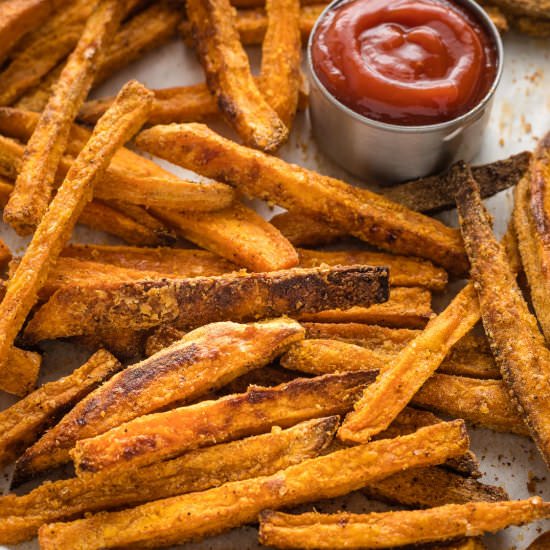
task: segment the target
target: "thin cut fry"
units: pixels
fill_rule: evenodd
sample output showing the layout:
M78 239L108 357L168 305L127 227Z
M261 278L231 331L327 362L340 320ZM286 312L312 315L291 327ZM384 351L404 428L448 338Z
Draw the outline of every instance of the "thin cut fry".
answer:
M461 188L456 196L461 228L471 264L471 277L475 281L478 292L483 322L504 381L546 463L550 466L550 400L546 399L550 392L550 351L546 348L544 338L538 328L536 319L532 316L517 284L515 276L507 261L504 250L493 235L488 214L484 208L471 173L466 168L455 173Z
M396 546L436 541L444 541L462 536L474 536L497 531L513 525L519 525L550 517L550 503L544 503L540 497L535 497L528 500L491 503L480 502L463 504L452 504L426 510L405 511L365 514L364 515L344 513L328 515L315 513L292 515L269 511L263 512L260 516L260 543L281 548L327 548L331 549L348 548L390 548Z
M62 72L50 98L25 149L25 155L10 199L4 210L4 221L10 225L21 235L28 235L38 226L47 209L54 190L54 182L58 166L68 141L71 124L75 118L90 89L97 67L118 27L123 14L122 2L115 0L101 0L86 23L81 37Z
M14 340L30 310L36 301L38 292L47 277L50 266L55 260L70 237L73 228L85 204L91 200L94 183L106 168L117 148L129 138L139 127L147 113L151 99L150 94L140 85L135 82L129 82L121 92L119 99L100 121L88 143L76 160L39 225L14 276L10 280L5 296L0 305L0 370L4 369Z
M9 495L0 498L0 539L3 544L16 544L36 536L39 527L46 523L79 517L85 513L134 505L149 501L212 488L226 483L273 473L309 458L317 456L326 450L333 438L338 424L338 416L305 421L285 430L275 429L265 434L190 452L174 460L161 462L144 468L123 472L107 478L96 476L83 480L76 478L44 484L24 496Z
M283 315L295 317L302 313L320 311L333 307L347 308L356 303L368 305L386 300L388 295L387 269L379 267L354 266L326 268L297 269L267 273L236 273L215 277L206 277L105 284L101 282L80 287L73 286L60 289L35 314L25 329L25 337L30 343L47 339L92 334L98 331L116 331L122 329L139 330L152 328L162 324L171 324L178 328L188 329L223 320L246 321Z
M322 457L310 459L270 476L230 483L207 491L161 500L121 512L98 514L85 519L63 524L50 524L42 527L39 532L40 545L45 550L70 547L76 550L144 546L167 546L216 534L255 520L259 512L266 508L279 508L341 495L360 488L372 481L405 469L432 465L465 451L469 444L462 422L454 422L423 428L414 434L391 440L380 441L335 452Z
M216 134L202 124L174 124L167 126L156 126L141 133L137 140L138 146L150 152L201 174L235 186L246 195L268 200L290 210L300 210L314 218L328 223L383 249L407 255L414 255L428 259L454 273L464 272L467 268L467 261L459 233L435 220L413 212L381 196L367 190L355 188L343 182L288 163L282 160L239 145Z
M248 371L268 363L292 343L302 338L304 332L298 323L290 320L278 319L250 325L242 325L227 322L208 325L192 332L170 347L155 355L122 371L79 403L51 430L23 455L17 463L17 477L25 477L64 462L69 458L68 452L79 439L95 436L136 417L161 409L179 402L193 400L210 390L217 388Z
M104 350L100 350L91 357L86 363L69 375L56 381L47 383L10 407L0 413L0 466L4 466L18 458L28 446L35 442L44 430L52 424L75 403L82 399L98 385L123 367L114 357Z
M274 151L288 138L288 130L280 119L261 94L252 76L247 55L240 41L236 26L236 10L230 5L229 0L190 0L187 4L187 13L191 26L194 41L205 72L209 89L216 98L218 107L228 121L236 130L247 145L267 151Z
M373 385L366 389L364 395L354 406L354 411L348 414L338 433L339 438L344 441L355 442L363 442L387 428L393 420L407 404L425 382L439 367L454 344L472 329L479 319L479 309L476 292L471 283L458 294L444 311L430 322L424 331L401 351L395 360L390 363Z
M8 359L5 366L0 372L0 390L21 397L26 395L35 388L38 377L42 359L41 355L37 353L20 349L14 346L12 346L8 353Z
M175 229L178 235L229 260L235 264L256 272L273 271L290 268L298 265L299 258L295 249L280 232L250 208L236 200L232 205L224 209L209 213L181 213L174 210L152 209L153 213L167 224Z

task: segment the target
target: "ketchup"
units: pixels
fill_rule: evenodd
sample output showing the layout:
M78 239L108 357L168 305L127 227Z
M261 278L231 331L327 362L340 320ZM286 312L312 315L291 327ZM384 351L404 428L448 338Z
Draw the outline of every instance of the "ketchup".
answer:
M478 104L489 91L496 77L497 69L497 50L489 34L471 12L449 0L351 0L340 5L326 14L318 27L312 43L312 59L315 72L322 83L334 97L354 111L369 118L383 122L407 126L436 124L453 119L469 111Z

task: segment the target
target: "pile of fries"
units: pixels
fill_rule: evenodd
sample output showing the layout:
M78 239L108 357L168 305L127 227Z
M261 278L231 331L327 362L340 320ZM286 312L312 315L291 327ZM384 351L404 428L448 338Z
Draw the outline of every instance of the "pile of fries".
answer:
M550 136L541 140L536 150L483 166L454 165L447 173L401 184L378 194L285 162L274 154L289 137L296 112L307 105L307 87L301 71L302 45L324 5L300 5L299 0L235 0L238 10L226 0L96 0L0 0L0 195L4 221L31 242L18 259L0 242L0 267L7 272L0 286L0 389L21 398L0 414L0 467L14 464L13 489L37 477L33 490L0 497L0 544L14 544L38 537L41 549L158 548L200 539L259 522L259 543L278 548L362 548L483 549L483 534L550 517L550 505L538 497L512 502L502 488L480 482L479 463L469 444L466 423L531 438L550 467L550 253L549 236ZM205 72L205 84L151 91L134 80L125 84L116 97L85 102L92 88L147 51L179 34L196 52ZM503 32L511 22L526 32L541 35L550 32L550 5L536 0L493 0L485 7ZM37 387L42 357L38 343L65 338L93 354L70 375ZM515 211L504 241L497 242L481 199L515 186ZM323 514L313 511L316 502L355 492L394 507L388 512ZM123 240L116 246L68 243L78 222ZM191 170L208 181L183 180L124 144L135 137L135 148ZM470 279L439 315L432 310L432 293L445 291L450 277ZM267 222L242 201L243 196L265 200L286 210ZM220 116L234 129L241 143L222 137L200 122ZM427 214L458 206L460 230L451 228ZM261 72L253 77L244 45L262 44ZM75 474L56 481L47 480L54 468L73 463ZM535 318L516 279L525 273ZM531 550L550 548L549 533L530 545ZM287 513L300 504L306 513Z

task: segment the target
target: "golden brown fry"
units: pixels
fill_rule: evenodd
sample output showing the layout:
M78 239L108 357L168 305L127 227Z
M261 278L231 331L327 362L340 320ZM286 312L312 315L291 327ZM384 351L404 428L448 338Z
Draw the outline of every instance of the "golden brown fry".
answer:
M39 84L28 91L23 95L14 103L12 104L15 108L38 112L41 112L47 104L52 93L53 88L59 77L65 65L65 60L58 64L55 68L48 72L46 76L41 80Z
M122 329L139 330L152 328L164 324L171 324L179 328L190 329L220 320L247 321L284 315L295 317L302 313L318 311L333 307L348 308L354 303L371 304L386 300L388 293L387 269L378 267L353 266L326 268L297 269L267 273L234 273L222 276L148 281L118 284L114 283L106 284L98 283L81 287L71 286L59 290L37 312L26 327L25 336L28 341L36 342L45 339L92 334L98 331L116 331Z
M156 126L141 133L137 140L138 146L152 153L209 177L231 184L247 195L268 200L290 210L300 210L314 218L328 223L381 248L406 255L410 254L429 259L455 273L464 272L467 268L467 261L459 233L437 221L411 211L381 196L367 190L355 188L343 182L288 163L282 160L239 145L216 134L202 124L174 124L169 126Z
M1 240L0 241L0 270L2 270L6 268L11 259L11 253L9 249L5 243Z
M8 359L4 368L0 372L0 390L21 397L26 395L35 388L38 377L42 359L41 355L37 353L20 349L14 346L12 346L8 353Z
M5 368L10 349L30 310L36 301L38 292L46 279L51 265L55 260L68 240L85 204L91 200L94 182L101 176L115 152L141 125L150 105L151 98L149 92L136 82L129 82L119 95L119 99L100 121L88 143L76 160L39 225L15 274L10 280L5 296L0 305L0 369Z
M276 227L294 246L320 246L333 243L348 236L345 231L332 227L321 221L315 220L299 213L285 212L271 218L270 223Z
M544 338L539 330L536 319L532 316L517 284L515 276L507 261L504 250L493 235L488 215L479 196L476 183L468 169L455 171L460 190L457 195L457 204L461 228L471 264L471 276L478 292L482 318L496 361L506 385L545 461L550 467L550 401L544 397L550 395L550 351L546 348Z
M514 19L514 23L518 30L530 36L538 38L548 38L550 35L550 20L546 19L539 19L527 17L521 17Z
M82 399L98 385L123 367L111 354L101 349L91 357L86 363L69 375L56 381L45 384L18 402L0 413L0 466L4 466L13 461L29 446L36 441L41 434L75 403Z
M376 304L367 308L358 306L352 307L344 311L340 310L328 310L317 313L300 315L299 319L303 321L325 323L361 323L382 325L387 327L408 328L423 328L434 315L431 305L431 294L429 290L421 288L391 287L389 301L380 304Z
M550 547L550 531L546 531L548 532L544 533L534 541L531 544L526 550L548 550Z
M78 404L51 430L26 452L17 463L17 477L25 477L68 460L68 452L79 439L94 436L135 417L152 412L183 401L193 400L208 391L222 386L239 375L268 363L290 345L303 337L304 331L298 323L290 320L278 319L270 321L248 325L225 322L207 325L188 334L178 342L156 355L124 370L88 396Z
M473 284L469 284L457 295L446 309L431 321L423 332L402 350L396 358L383 371L374 384L366 389L361 399L355 404L353 412L347 415L338 433L339 439L349 442L364 442L388 427L393 420L408 403L424 383L439 367L454 344L472 329L479 319L479 307L476 293Z
M85 513L129 506L191 492L205 490L226 483L263 475L270 475L289 466L319 455L325 450L332 440L338 425L338 417L333 416L304 422L285 430L274 429L269 433L228 443L216 445L190 452L174 460L161 462L150 466L117 474L108 478L97 476L84 479L75 478L44 484L24 496L9 495L0 498L0 540L4 544L15 544L36 536L39 527L48 522L73 519Z
M297 265L299 260L297 252L281 233L253 210L236 200L231 206L217 212L203 213L178 212L171 210L152 209L153 214L175 229L178 235L238 265L257 272L274 271L291 268Z
M342 513L329 515L314 513L292 515L269 511L263 512L260 516L260 543L281 548L328 548L332 550L340 548L390 548L396 546L436 541L444 541L462 536L474 536L497 531L513 525L519 525L550 517L550 503L544 503L540 497L535 497L528 500L499 502L495 503L483 502L460 504L451 504L426 510L403 511L365 514L356 514Z
M335 452L322 457L310 459L270 476L230 483L207 491L161 500L121 512L97 514L86 519L64 524L48 524L39 530L40 546L45 550L69 547L79 550L98 548L149 546L165 546L216 534L255 520L259 512L266 508L279 508L341 495L360 488L374 480L404 469L432 465L465 451L468 445L463 423L454 422L423 428L414 434L391 440L380 441Z
M499 7L491 5L485 5L485 2L482 2L482 6L487 14L491 20L495 25L500 33L505 33L510 29L510 25L507 16Z
M20 171L17 178L14 189L4 210L4 221L10 225L21 235L30 235L40 222L47 209L54 190L54 182L58 166L68 141L70 128L91 87L96 70L119 24L123 14L122 2L115 0L101 0L87 21L81 36L75 49L70 56L56 84L49 100L26 147Z
M550 18L550 0L491 0L492 4L505 10L506 11L516 15L521 15L536 18L540 18L544 19Z
M230 5L229 0L190 0L187 4L187 13L191 26L194 41L205 72L209 89L216 98L218 107L228 121L236 130L247 145L267 151L275 151L288 137L288 130L280 119L261 94L252 76L247 55L240 41L236 26L236 10Z

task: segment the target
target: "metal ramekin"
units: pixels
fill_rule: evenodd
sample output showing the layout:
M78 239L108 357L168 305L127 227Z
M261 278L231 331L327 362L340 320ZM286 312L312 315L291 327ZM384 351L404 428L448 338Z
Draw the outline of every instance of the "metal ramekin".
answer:
M477 106L463 115L447 122L422 126L402 126L375 121L355 112L337 100L320 81L315 72L312 61L312 44L319 25L329 11L349 0L335 0L322 12L310 35L307 50L307 63L311 86L309 107L313 136L323 153L354 175L364 180L383 185L400 182L440 172L457 160L471 161L479 151L492 106L494 95L501 78L503 67L503 45L498 31L484 10L474 0L453 0L468 9L487 30L496 47L498 65L495 80L488 93Z

